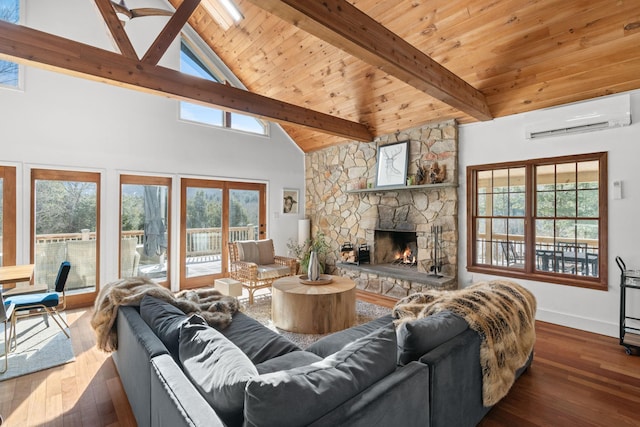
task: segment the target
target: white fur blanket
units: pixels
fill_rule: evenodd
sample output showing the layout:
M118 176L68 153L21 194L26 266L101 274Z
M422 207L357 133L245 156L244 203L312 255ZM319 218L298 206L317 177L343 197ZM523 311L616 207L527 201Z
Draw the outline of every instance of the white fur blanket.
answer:
M399 300L394 307L394 316L398 323L428 316L447 309L464 318L472 329L478 332L481 338L480 360L483 376L483 405L492 406L505 396L515 381L515 372L526 363L535 343L535 321L536 301L534 296L525 288L513 282L500 280L486 282L481 282L464 289L452 291L430 291L414 294Z
M182 291L176 294L169 290L144 277L132 277L109 283L102 287L95 301L91 325L96 335L98 349L109 352L117 350L117 334L115 321L118 307L122 305L138 305L146 294L168 302L177 307L187 314L197 313L204 317L208 324L217 329L223 329L231 322L232 316L238 309L239 304L236 298L222 295L219 291L212 288L204 288Z

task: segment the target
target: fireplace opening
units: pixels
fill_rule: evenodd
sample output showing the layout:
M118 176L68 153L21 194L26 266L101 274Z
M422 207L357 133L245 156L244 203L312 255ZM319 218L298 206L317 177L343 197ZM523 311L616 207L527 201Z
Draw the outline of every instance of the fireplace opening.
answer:
M375 254L375 264L390 264L405 267L413 267L417 266L417 236L415 232L388 231L380 230L375 230L374 236Z

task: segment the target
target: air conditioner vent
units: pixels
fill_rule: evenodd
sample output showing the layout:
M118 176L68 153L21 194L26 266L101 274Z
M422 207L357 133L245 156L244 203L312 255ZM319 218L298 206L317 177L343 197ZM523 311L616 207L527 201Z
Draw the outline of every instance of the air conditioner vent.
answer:
M531 112L526 115L525 135L527 139L534 139L552 137L596 131L616 127L631 125L630 100L630 94L616 96L598 99L581 103Z

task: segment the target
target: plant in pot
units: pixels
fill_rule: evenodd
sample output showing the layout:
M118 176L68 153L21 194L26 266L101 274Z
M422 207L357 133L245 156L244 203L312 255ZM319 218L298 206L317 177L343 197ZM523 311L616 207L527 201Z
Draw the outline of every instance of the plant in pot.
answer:
M320 268L320 273L324 273L325 269L325 261L326 255L329 251L330 248L325 239L325 235L322 231L318 231L314 236L308 239L302 244L297 243L290 239L287 244L290 254L298 259L300 263L300 272L305 275L308 269L309 261L312 251L316 252Z

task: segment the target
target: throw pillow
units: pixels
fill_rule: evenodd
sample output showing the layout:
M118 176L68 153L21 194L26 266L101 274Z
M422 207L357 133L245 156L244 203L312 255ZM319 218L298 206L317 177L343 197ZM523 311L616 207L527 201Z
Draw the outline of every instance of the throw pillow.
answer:
M275 260L274 259L274 249L273 242L270 238L266 240L260 240L256 242L257 247L258 251L258 260L257 264L262 265L267 265L274 264Z
M396 369L396 335L394 327L390 325L357 340L340 351L318 362L298 368L261 375L248 381L245 392L245 426L275 427L308 425L388 375Z
M219 332L207 325L203 318L197 315L193 315L182 325L179 343L179 356L185 373L201 394L214 409L227 426L242 426L243 414L244 391L247 381L258 375L256 368L245 355Z
M398 351L398 365L405 365L412 361L418 360L423 355L467 329L468 325L464 319L447 310L426 317L402 323L397 327Z
M169 303L163 300L147 295L145 295L140 303L140 314L142 318L162 342L175 360L178 360L178 345L181 324L186 321L187 317L183 311Z

